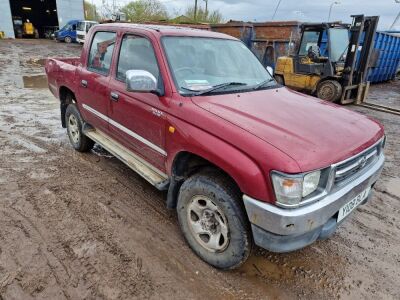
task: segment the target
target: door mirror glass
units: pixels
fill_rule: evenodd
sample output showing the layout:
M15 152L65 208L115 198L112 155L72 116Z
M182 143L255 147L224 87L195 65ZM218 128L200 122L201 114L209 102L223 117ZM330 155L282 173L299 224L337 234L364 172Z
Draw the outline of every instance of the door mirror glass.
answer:
M153 92L157 90L157 80L154 75L153 76L150 72L143 70L130 70L126 71L126 87L127 91L134 92Z
M266 69L269 73L272 77L274 75L274 71L272 67L271 66L267 66Z

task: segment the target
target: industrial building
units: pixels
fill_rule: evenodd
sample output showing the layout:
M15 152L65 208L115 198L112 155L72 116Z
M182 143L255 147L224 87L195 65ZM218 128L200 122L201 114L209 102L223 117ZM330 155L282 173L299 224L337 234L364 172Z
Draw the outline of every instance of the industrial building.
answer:
M37 30L40 37L43 37L48 28L61 27L65 25L70 19L84 19L84 0L0 0L0 31L4 32L6 37L11 38L15 38L14 22L16 24L19 22L29 20Z

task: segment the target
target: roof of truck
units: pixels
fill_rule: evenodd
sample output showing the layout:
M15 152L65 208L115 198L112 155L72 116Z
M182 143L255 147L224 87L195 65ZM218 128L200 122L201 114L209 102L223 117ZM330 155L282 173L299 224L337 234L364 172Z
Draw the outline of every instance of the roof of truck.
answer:
M97 29L99 27L111 28L113 27L129 29L141 29L155 32L162 36L191 36L206 37L228 39L232 39L237 40L232 36L221 33L205 30L198 29L187 27L180 27L179 25L175 26L169 25L147 24L122 23L104 23L106 24L95 25Z

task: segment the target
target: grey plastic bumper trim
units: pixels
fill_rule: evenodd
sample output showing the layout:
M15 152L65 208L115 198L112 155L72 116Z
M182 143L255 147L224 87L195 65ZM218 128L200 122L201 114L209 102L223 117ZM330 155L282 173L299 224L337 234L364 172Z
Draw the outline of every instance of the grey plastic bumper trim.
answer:
M373 184L378 179L383 167L385 158L382 152L377 161L356 178L347 184L336 190L332 189L328 195L320 200L309 205L293 209L281 208L271 204L254 199L246 195L243 198L247 214L251 223L266 231L280 235L285 235L302 234L313 230L324 225L330 218L336 214L341 207L360 193L365 189Z

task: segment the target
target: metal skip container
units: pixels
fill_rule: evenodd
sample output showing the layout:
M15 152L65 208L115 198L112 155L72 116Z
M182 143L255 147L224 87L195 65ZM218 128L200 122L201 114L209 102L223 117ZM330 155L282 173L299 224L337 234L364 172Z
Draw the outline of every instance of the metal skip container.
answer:
M391 32L377 31L375 35L374 44L374 49L377 54L377 58L375 62L371 67L369 71L368 80L372 83L382 82L395 79L396 75L399 71L400 65L400 32Z
M224 33L235 37L243 41L246 45L258 58L264 66L268 66L275 67L275 63L278 57L289 54L294 48L299 39L300 27L299 27L301 23L296 21L278 21L249 23L237 21L231 21L224 24L215 24L210 26L213 31Z

